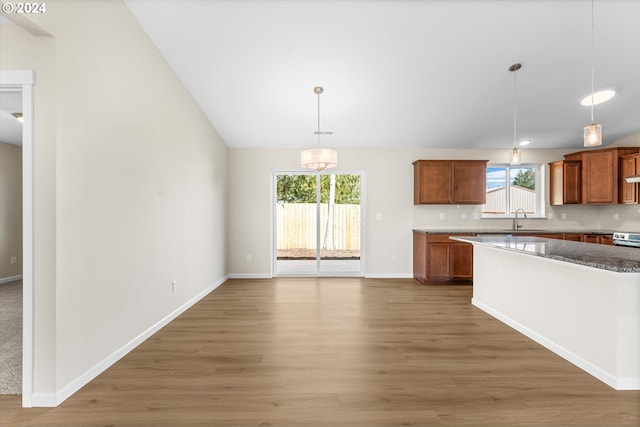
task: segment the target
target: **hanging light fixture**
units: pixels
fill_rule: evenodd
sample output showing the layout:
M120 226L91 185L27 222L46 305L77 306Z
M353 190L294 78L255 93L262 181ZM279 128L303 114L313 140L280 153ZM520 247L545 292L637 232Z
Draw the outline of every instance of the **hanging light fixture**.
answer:
M521 151L517 147L517 93L516 72L523 66L519 63L515 63L509 67L509 71L514 72L514 146L510 154L510 165L518 165L522 163L522 155Z
M327 148L320 148L320 135L327 134L332 134L332 132L320 132L320 96L323 92L323 88L319 86L314 88L314 93L318 94L318 128L315 134L318 135L318 148L314 148L303 150L301 153L301 166L304 168L319 171L329 168L333 168L337 166L337 154L336 150Z
M591 51L592 55L591 62L592 62L591 71L591 124L584 128L584 147L590 147L598 146L602 145L602 126L595 123L594 118L594 66L595 58L594 35L594 0L592 0L591 11Z

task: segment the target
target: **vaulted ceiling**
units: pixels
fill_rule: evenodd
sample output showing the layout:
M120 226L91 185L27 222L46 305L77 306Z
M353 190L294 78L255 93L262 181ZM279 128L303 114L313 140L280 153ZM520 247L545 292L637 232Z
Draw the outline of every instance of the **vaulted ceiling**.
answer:
M323 144L338 148L422 147L427 148L508 148L514 145L514 91L516 96L518 139L532 139L529 148L582 148L582 128L590 123L590 110L578 102L591 92L592 52L594 57L595 89L614 88L618 94L611 100L595 107L595 121L602 124L605 146L640 130L640 0L594 0L594 47L592 51L591 0L243 0L126 0L127 5L229 147L282 148L305 148L316 142L317 98L312 88L321 85L321 127L334 133L322 137ZM514 88L514 74L507 69L516 62L523 63Z

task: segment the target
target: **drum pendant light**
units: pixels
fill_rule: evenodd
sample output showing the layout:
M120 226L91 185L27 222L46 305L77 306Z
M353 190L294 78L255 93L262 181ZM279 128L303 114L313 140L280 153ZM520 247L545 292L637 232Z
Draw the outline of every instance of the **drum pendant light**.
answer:
M314 148L303 150L301 153L301 167L308 169L312 169L317 171L321 171L328 168L333 168L337 166L337 154L336 150L327 148L320 148L320 135L325 134L332 134L332 132L321 132L320 127L320 96L323 92L323 88L319 86L314 88L314 92L318 95L318 127L315 133L318 137L318 148Z

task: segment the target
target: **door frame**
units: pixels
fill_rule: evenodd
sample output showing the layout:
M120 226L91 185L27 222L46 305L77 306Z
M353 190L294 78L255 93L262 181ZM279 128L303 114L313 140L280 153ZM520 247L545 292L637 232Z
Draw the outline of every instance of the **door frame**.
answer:
M276 176L285 174L324 175L332 174L343 175L356 174L360 176L360 270L356 272L341 273L341 272L320 272L320 258L316 258L317 263L315 274L309 274L299 275L289 274L281 275L281 277L289 276L310 277L365 277L366 219L366 175L364 170L353 170L331 169L318 172L314 172L306 170L273 170L271 178L271 192L270 196L271 210L270 250L271 260L271 269L270 276L275 278L277 271L277 236L276 232L277 220L277 213L276 215L277 204L275 198L277 193ZM319 222L316 227L316 233L319 233ZM320 207L318 205L317 210L319 219L319 211Z
M22 407L32 407L34 363L34 339L33 304L34 298L33 219L33 165L34 109L33 86L35 82L35 73L31 70L0 70L0 89L22 91L23 134L22 143L22 192L23 204L22 208L23 224L23 336L22 363Z

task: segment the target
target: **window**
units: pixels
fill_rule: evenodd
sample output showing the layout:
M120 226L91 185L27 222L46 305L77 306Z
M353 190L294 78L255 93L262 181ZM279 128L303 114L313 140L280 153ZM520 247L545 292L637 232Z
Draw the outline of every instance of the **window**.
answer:
M506 164L491 164L487 166L486 193L486 202L483 206L482 217L496 217L513 216L517 209L523 209L527 215L534 217L544 217L544 186L542 180L541 166L536 164L528 164L513 166Z

